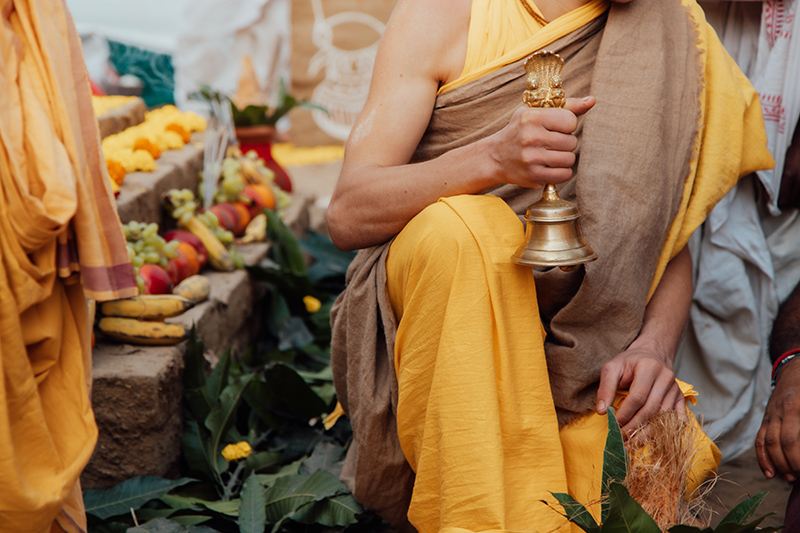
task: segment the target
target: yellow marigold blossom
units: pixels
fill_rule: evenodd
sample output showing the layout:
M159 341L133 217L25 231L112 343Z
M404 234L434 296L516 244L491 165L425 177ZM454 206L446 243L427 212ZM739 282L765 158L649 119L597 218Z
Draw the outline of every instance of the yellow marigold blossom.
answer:
M245 441L242 441L235 444L228 444L221 452L226 461L230 462L246 458L252 453L252 449L249 443Z
M164 128L168 131L173 131L181 136L184 143L188 143L191 139L191 133L178 123L173 122L169 124Z
M321 307L321 302L316 298L310 295L306 295L303 299L307 312L312 313L316 313Z
M152 140L162 151L171 150L181 150L185 145L182 137L177 132L164 130L154 134Z

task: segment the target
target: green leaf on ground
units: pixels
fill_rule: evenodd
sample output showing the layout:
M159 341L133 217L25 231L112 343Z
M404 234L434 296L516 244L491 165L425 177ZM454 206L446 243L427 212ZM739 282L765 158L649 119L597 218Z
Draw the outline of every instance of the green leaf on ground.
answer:
M754 515L767 493L768 492L761 492L736 505L720 522L719 525L730 523L737 524L742 524Z
M244 482L240 495L239 514L239 529L241 533L263 533L266 526L266 514L265 510L266 500L266 493L264 488L253 473Z
M610 485L615 481L623 483L627 475L628 457L624 447L623 440L620 427L615 416L615 411L613 407L608 407L607 414L607 421L608 433L604 451L603 461L602 482L602 496L607 495L610 489ZM604 524L609 514L610 501L604 497L601 507L601 520Z
M661 530L650 515L646 513L639 503L634 500L622 484L611 481L609 488L609 515L602 525L602 533L661 533Z
M86 513L93 515L101 519L106 519L111 517L130 513L131 507L135 510L149 501L159 498L174 489L197 480L190 478L183 478L176 480L170 480L153 477L135 477L107 490L89 490L84 495L84 502Z

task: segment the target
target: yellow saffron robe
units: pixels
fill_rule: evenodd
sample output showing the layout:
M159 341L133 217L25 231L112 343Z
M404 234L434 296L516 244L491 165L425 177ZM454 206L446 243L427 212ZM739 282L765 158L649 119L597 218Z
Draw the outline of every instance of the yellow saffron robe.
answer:
M0 161L0 480L0 530L18 532L85 531L86 522L78 479L94 448L97 432L88 393L91 376L91 325L88 320L87 298L102 300L134 296L137 290L99 145L99 134L90 99L88 77L74 24L62 0L0 0Z
M581 396L564 396L550 384L564 349L556 345L552 360L536 300L548 282L509 261L523 235L518 216L525 206L509 186L488 193L443 199L416 216L390 244L362 251L348 274L350 284L335 308L333 359L337 393L354 427L355 439L343 475L359 498L405 530L401 517L404 492L414 486L407 516L419 532L580 531L539 500L554 502L549 492L568 492L585 504L598 502L606 419L593 413L560 426L554 400L575 410L593 399L591 386ZM563 197L578 198L588 242L616 252L628 242L649 243L649 255L633 266L601 250L599 261L586 267L586 286L623 293L605 274L622 267L637 277L640 310L656 289L668 262L679 252L713 206L742 175L773 164L766 147L757 95L707 26L694 0L658 0L658 10L663 8L698 59L686 59L683 98L695 99L684 117L670 116L664 123L684 121L689 126L673 144L686 164L670 168L671 157L656 152L663 147L652 143L653 159L663 158L663 172L677 184L661 190L655 174L639 175L626 167L625 149L614 152L622 158L609 162L597 154L616 139L597 134L605 129L596 117L591 129L594 146L584 145L580 156L618 180L635 179L656 186L640 190L642 205L649 206L632 220L663 219L658 236L637 232L637 224L613 234L616 212L597 208L610 203L590 181L595 167L579 166L577 177L561 187ZM465 145L502 126L502 117L493 123L482 117L492 110L492 98L502 103L512 75L502 70L539 48L555 46L567 35L582 31L607 14L608 2L596 0L540 28L516 1L474 0L466 65L462 78L441 88L432 121L412 161L428 159L453 147ZM607 105L626 106L626 97L605 93L590 114L648 130L648 108L631 109L634 118L606 114ZM658 25L655 0L637 0L628 6L616 5L614 33L623 30L630 12L652 25ZM698 442L698 463L688 491L716 468L720 454L704 435ZM575 361L592 369L622 350L623 346L596 355L590 350L577 354ZM390 432L394 431L413 475L407 477L395 458ZM611 182L614 193L635 192L635 187ZM648 77L646 72L627 73L631 84ZM594 76L590 85L593 91L607 80ZM696 396L689 386L681 385L689 402ZM593 328L601 346L607 332ZM377 335L362 325L376 320ZM396 384L386 377L387 368L396 373ZM606 30L604 41L622 37ZM658 204L670 204L668 219ZM382 361L384 340L390 361ZM507 37L527 34L521 43ZM640 59L659 61L658 54ZM627 46L638 46L631 36ZM365 300L376 297L375 307Z

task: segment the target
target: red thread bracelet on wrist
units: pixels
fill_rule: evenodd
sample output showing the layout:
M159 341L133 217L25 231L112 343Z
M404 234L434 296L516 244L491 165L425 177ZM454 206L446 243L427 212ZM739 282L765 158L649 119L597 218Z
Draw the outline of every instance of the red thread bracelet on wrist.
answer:
M789 359L794 358L798 354L800 354L800 348L797 348L786 352L779 357L774 363L772 369L772 378L773 386L775 380L776 374L781 365Z

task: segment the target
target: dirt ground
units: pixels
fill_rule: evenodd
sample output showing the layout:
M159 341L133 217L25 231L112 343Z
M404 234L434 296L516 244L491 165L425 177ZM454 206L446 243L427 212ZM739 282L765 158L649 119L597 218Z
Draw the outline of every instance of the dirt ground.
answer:
M782 525L785 512L785 506L791 490L791 485L778 477L767 481L758 465L754 448L741 456L720 466L719 472L720 476L708 500L715 514L713 521L715 524L731 509L738 503L751 496L764 491L769 491L756 515L758 517L770 513L776 513L762 522L763 527L768 525L775 526Z

